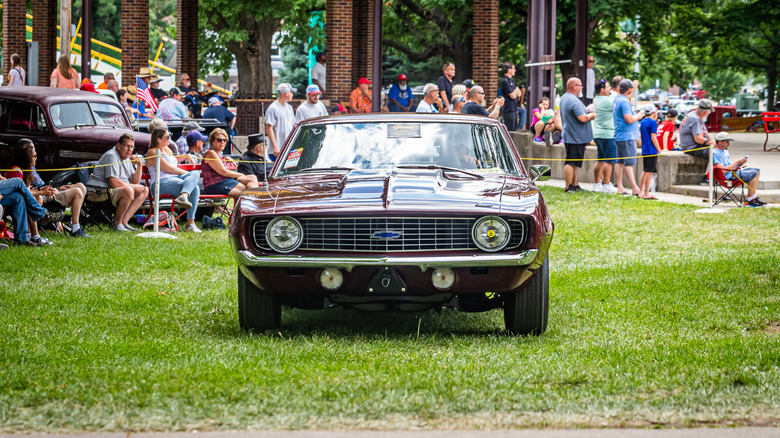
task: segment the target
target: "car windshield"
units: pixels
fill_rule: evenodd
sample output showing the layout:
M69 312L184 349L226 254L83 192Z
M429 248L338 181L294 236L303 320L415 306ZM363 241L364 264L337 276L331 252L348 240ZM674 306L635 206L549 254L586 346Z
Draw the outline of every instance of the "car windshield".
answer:
M474 173L518 173L518 169L507 141L496 126L461 123L446 123L387 122L383 123L349 123L310 125L301 128L284 157L279 158L282 162L275 176L280 176L319 169L324 170L390 170L398 166L441 167L459 169Z
M130 129L125 120L122 113L122 109L117 105L99 102L73 102L51 105L50 112L54 126L58 128L67 128L77 126L104 126Z

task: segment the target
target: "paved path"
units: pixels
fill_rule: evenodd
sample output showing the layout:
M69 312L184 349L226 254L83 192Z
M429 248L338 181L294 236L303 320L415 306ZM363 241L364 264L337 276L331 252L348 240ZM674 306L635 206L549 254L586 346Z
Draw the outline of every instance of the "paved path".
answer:
M248 431L202 432L144 433L105 433L83 434L48 434L0 435L0 437L6 438L190 438L194 437L205 438L372 438L542 438L780 438L780 429L765 427L745 427L741 428L706 428L684 429L586 429L564 430L552 429L530 430L466 431L352 431L348 432L338 431Z

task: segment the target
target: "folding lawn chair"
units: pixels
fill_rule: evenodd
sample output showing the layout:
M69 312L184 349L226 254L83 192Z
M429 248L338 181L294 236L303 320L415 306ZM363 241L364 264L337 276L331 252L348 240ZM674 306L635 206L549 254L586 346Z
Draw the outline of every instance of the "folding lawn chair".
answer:
M725 202L731 201L738 207L743 207L745 200L745 186L740 178L737 177L736 172L738 168L733 170L731 179L726 178L726 169L722 167L714 167L713 170L714 175L715 199L713 206ZM735 192L738 187L740 189L738 198Z

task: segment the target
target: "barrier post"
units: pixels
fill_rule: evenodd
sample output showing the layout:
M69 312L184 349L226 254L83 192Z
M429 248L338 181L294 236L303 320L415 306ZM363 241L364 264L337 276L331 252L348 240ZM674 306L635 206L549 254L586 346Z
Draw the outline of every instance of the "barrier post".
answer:
M708 177L709 195L709 207L711 208L713 207L714 187L714 178L713 149L713 145L710 145L708 151L709 156L708 163L709 179Z
M178 239L173 234L159 232L159 199L160 177L160 163L162 154L162 150L158 148L158 150L155 161L155 175L154 214L153 219L154 223L153 228L153 232L146 232L137 234L138 237L153 238ZM175 220L175 217L169 217L169 221Z

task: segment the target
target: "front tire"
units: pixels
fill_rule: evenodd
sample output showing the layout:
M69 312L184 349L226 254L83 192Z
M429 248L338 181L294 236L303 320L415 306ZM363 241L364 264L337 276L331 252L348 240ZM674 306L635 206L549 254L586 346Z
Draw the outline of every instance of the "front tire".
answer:
M515 335L531 335L538 336L545 332L548 320L549 292L549 255L532 279L522 290L503 294L504 298L504 317L506 330Z
M279 295L264 292L257 288L238 268L238 300L239 322L242 329L246 331L263 331L269 329L278 329L281 325L281 303Z

